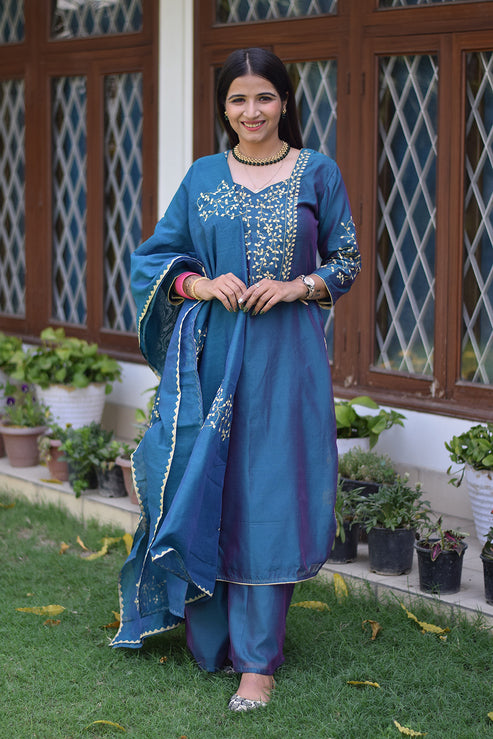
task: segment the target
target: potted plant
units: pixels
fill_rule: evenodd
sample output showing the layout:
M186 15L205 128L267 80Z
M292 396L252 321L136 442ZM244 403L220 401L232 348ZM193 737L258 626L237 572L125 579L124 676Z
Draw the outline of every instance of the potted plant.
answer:
M6 404L3 410L0 426L0 430L9 462L14 467L25 467L37 465L39 461L38 438L46 429L46 425L49 421L49 412L45 405L37 400L31 387L26 384L17 386L7 383L5 387Z
M451 475L450 483L458 487L465 478L470 499L475 527L478 539L483 543L485 542L490 528L493 524L493 423L474 425L468 430L452 438L449 442L444 442L452 462L462 467L452 474L452 466L449 467L447 472Z
M397 477L397 473L389 456L371 451L358 446L355 446L339 457L339 473L342 479L342 484L346 489L353 488L362 488L362 495L367 495L376 492L380 484L394 482Z
M41 462L47 465L51 478L55 479L61 482L68 481L69 477L68 463L61 448L62 443L67 439L69 427L64 428L55 422L51 422L47 429L38 439L38 447Z
M493 604L493 525L488 531L486 540L482 548L480 556L483 564L484 587L485 599L488 604Z
M336 533L332 549L328 560L334 563L348 563L354 561L357 556L357 548L359 536L360 524L354 521L355 512L361 489L357 488L344 489L342 479L339 475L338 481L335 506L334 510L336 521Z
M335 411L337 434L338 453L342 454L355 445L372 449L383 431L397 424L403 426L404 416L393 409L388 411L382 408L368 396L359 396L349 400L340 400L335 403ZM372 413L361 412L360 408L367 408L376 412Z
M0 385L3 386L10 382L10 375L14 368L12 361L12 357L18 352L22 350L22 344L21 339L15 336L7 335L0 331ZM4 408L5 402L4 392L2 388L0 391L0 408Z
M419 533L415 546L417 552L420 588L424 592L442 594L452 594L460 591L463 558L467 545L464 541L467 533L451 529L444 529L441 515L435 523L425 522Z
M355 520L363 524L368 534L369 569L379 574L390 575L407 574L412 568L415 534L418 524L428 520L431 510L430 503L422 498L420 485L410 486L407 477L397 476L393 483L381 485L375 493L367 497L361 497L356 507Z
M54 329L50 327L41 332L41 345L31 347L26 351L19 350L13 354L12 361L13 367L12 378L34 385L38 398L50 407L54 419L61 425L70 424L75 428L87 425L93 421L100 422L104 406L105 395L111 391L112 383L121 378L121 368L117 361L106 354L99 352L97 345L75 337L66 337L63 327Z
M100 449L106 446L112 438L112 432L103 429L100 423L93 422L79 428L68 427L67 436L61 445L60 449L69 466L69 481L77 497L87 489L93 489L98 488L97 471Z
M124 483L123 472L121 466L116 463L121 453L122 447L121 443L112 437L112 432L105 432L108 436L106 443L98 447L94 454L94 461L97 473L98 485L100 494L104 497L122 497L127 495Z

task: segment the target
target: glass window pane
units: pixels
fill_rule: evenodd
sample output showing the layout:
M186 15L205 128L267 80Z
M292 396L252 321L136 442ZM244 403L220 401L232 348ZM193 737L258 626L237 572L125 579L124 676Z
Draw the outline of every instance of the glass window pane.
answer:
M337 0L216 0L216 22L221 23L231 23L252 22L266 20L308 16L337 13Z
M464 241L461 378L477 383L493 384L493 52L467 54L466 105Z
M57 0L52 14L51 33L51 39L64 39L138 32L142 30L142 0Z
M0 45L12 43L21 43L24 39L24 0L4 0L0 5Z
M142 125L143 115L142 92L142 74L136 73L109 76L105 78L105 144L104 149L105 171L105 196L104 217L105 225L104 248L104 327L119 331L135 331L136 312L130 289L130 255L140 243L142 234Z
M25 109L24 82L20 80L7 80L0 83L0 263L0 313L13 316L23 316L25 312L25 198L24 192L25 170Z
M74 324L85 324L87 312L86 289L86 180L87 146L86 113L86 79L82 77L62 77L52 80L52 139L53 241L53 317L57 320Z
M386 369L422 375L433 375L434 323L434 290L437 131L437 58L432 56L383 57L379 64L378 197L377 212L377 291L376 314L376 365Z

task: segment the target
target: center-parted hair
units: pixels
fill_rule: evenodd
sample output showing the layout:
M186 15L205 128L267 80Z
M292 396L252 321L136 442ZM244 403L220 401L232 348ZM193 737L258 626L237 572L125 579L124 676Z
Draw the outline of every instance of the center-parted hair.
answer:
M224 116L227 93L232 83L236 78L250 74L259 76L269 81L275 88L286 107L286 116L281 118L279 124L279 139L286 141L293 147L299 149L303 146L296 106L294 90L285 66L281 60L269 50L254 47L234 51L225 61L218 78L216 93L217 112L222 125L228 134L230 146L235 146L239 141L238 136Z

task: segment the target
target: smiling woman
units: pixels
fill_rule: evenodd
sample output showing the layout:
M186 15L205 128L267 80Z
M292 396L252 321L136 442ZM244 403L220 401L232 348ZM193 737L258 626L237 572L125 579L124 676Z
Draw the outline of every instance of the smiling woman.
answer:
M243 48L227 59L218 81L217 103L232 146L230 151L199 159L192 165L155 233L132 256L132 280L143 354L161 378L151 424L133 457L135 483L145 512L131 554L121 573L121 627L112 645L139 648L147 636L168 630L185 620L188 646L201 669L212 672L229 668L243 675L229 706L232 711L245 711L267 705L274 685L273 674L282 663L287 611L295 583L315 576L329 555L335 530L334 505L337 482L336 428L322 308L329 307L350 288L361 266L347 194L337 165L326 156L302 147L292 88L284 64L269 51ZM175 327L165 355L163 337L170 312L175 311Z

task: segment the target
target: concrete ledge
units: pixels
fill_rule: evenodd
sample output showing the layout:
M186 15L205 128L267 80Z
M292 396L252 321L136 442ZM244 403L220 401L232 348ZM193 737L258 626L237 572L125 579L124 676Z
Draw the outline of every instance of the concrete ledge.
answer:
M139 507L131 503L128 497L118 498L108 498L100 496L96 490L86 491L77 499L69 483L57 483L50 480L47 468L43 466L16 468L10 466L5 456L0 461L0 489L13 495L22 496L33 502L52 503L63 508L83 522L94 519L102 523L112 524L133 535L136 529L139 518Z

